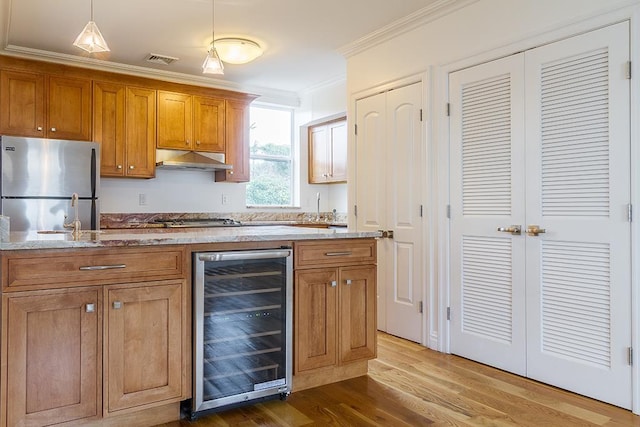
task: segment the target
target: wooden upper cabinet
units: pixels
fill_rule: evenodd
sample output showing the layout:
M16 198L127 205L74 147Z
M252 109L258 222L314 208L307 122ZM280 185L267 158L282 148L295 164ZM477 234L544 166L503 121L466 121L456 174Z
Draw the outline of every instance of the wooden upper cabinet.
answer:
M151 178L155 176L155 152L156 130L156 91L151 89L126 87L126 116L125 120L126 138L125 162L126 176L140 178Z
M183 299L184 280L168 282L147 282L141 286L111 286L106 288L105 341L106 394L106 412L110 413L129 408L181 400L186 396L183 389L183 350L183 323L187 320L183 308Z
M312 126L308 128L309 152L309 183L327 183L346 182L347 178L347 123L345 118Z
M91 141L91 81L87 79L70 78L54 76L48 76L48 115L46 136L50 138Z
M225 153L225 100L220 98L197 96L172 92L158 91L158 129L157 148Z
M225 103L224 99L198 96L194 96L193 101L194 119L193 128L194 132L193 136L196 151L225 153Z
M45 137L44 105L44 77L40 74L2 70L0 74L0 134L34 137Z
M155 176L155 91L141 88L129 88L124 85L105 82L94 82L93 99L93 141L101 143L101 176L116 177L151 178Z
M225 100L225 114L226 118L225 135L226 139L225 162L233 165L233 169L227 170L215 171L215 181L242 182L248 182L250 179L250 164L249 151L250 147L249 130L250 116L249 101Z
M158 91L158 122L157 147L168 149L194 150L193 136L192 99L191 95L163 91Z
M101 176L116 177L122 177L126 175L125 160L125 100L126 89L125 85L101 82L94 82L93 99L93 141L100 143L101 151Z
M71 291L53 291L25 296L3 296L3 315L6 309L6 319L3 323L3 337L7 337L2 344L2 354L7 355L6 368L3 372L7 386L6 391L6 425L11 426L52 425L80 419L99 418L101 414L101 335L101 297L100 288L84 288Z

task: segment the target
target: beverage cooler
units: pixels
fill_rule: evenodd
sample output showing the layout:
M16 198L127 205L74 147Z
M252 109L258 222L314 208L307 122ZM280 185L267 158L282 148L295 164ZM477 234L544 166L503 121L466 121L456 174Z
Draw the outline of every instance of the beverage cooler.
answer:
M197 416L198 412L232 406L240 403L273 397L285 398L291 390L292 364L292 249L286 248L262 250L194 253L194 391L191 410L192 419Z

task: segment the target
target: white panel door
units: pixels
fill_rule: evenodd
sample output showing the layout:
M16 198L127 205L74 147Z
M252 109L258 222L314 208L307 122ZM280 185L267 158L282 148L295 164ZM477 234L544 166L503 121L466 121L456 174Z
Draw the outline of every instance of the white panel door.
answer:
M423 282L422 263L422 218L421 214L423 146L421 115L422 97L422 83L416 83L360 100L356 104L357 129L356 144L356 203L358 207L357 230L382 230L393 231L393 237L380 239L378 245L378 328L391 334L422 343L422 315L420 311Z
M386 149L386 94L382 93L364 99L358 100L356 106L356 123L357 127L356 144L356 203L357 209L356 226L358 231L378 231L386 228L386 172L387 168ZM378 329L386 332L386 322L385 287L388 264L387 255L379 240L378 247L377 288L377 321Z
M524 94L523 55L517 55L450 74L450 92L451 110L450 123L451 145L450 149L451 209L451 311L450 338L451 352L484 363L522 375L526 373L525 312L525 239L519 232L498 231L498 229L521 228L524 223L524 118L521 100Z
M628 349L631 344L631 293L630 224L628 220L628 204L630 200L630 81L626 77L625 65L629 59L629 24L625 22L526 52L527 175L526 188L527 223L547 230L538 236L527 236L527 320L528 352L527 371L529 377L627 408L631 407L631 367L628 362Z

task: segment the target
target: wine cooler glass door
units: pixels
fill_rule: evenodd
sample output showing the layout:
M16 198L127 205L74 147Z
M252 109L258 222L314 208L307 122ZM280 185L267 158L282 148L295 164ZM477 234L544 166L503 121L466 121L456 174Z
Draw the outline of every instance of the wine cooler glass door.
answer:
M194 325L195 358L194 375L195 396L193 410L199 411L289 392L291 384L292 266L290 249L199 253L194 255L195 276Z

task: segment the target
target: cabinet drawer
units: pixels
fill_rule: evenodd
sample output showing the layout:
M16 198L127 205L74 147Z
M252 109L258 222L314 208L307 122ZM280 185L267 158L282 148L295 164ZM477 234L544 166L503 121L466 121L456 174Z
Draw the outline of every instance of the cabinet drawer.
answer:
M299 268L323 266L331 266L361 264L369 264L376 263L376 240L372 239L337 239L334 241L318 241L296 242L294 248L294 252L295 268Z
M95 283L105 284L154 279L183 278L186 274L185 258L183 248L174 248L168 249L125 249L119 248L115 250L87 249L80 251L25 252L15 253L4 258L3 263L3 288L7 290L18 288L23 289L27 287L37 289L41 288L78 286Z

